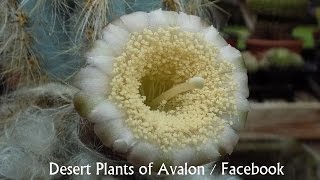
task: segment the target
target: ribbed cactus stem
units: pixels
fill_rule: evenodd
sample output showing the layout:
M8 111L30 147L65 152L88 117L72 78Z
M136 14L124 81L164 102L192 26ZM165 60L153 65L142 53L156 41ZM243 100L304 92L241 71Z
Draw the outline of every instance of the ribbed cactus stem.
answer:
M1 15L4 19L0 25L1 28L0 39L2 42L0 46L0 53L3 57L1 62L1 66L5 69L1 73L5 78L7 89L14 89L21 85L26 85L36 83L36 84L44 78L40 68L37 55L32 46L34 42L34 39L31 32L29 31L31 18L28 16L28 12L21 8L19 1L10 1L8 0L1 3Z

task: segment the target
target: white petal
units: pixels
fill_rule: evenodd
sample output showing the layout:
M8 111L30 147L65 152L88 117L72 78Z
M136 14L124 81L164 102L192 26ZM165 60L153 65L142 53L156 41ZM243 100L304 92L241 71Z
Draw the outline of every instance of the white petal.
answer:
M135 139L132 133L128 131L126 131L122 133L122 138L117 140L113 143L113 150L116 152L122 153L126 153L128 152L130 148L132 148L137 141Z
M182 165L187 162L190 163L192 163L194 159L195 154L195 150L190 147L185 147L187 148L177 150L173 152L174 165Z
M204 37L208 42L212 42L219 33L217 29L211 25L211 26L208 27L202 30L201 32L204 36Z
M103 32L103 39L107 41L108 38L110 38L110 36L114 36L114 37L123 41L124 40L128 40L128 39L130 35L130 34L127 30L123 28L118 26L111 23L109 24L104 28L102 32Z
M246 73L244 72L234 72L233 75L233 77L235 81L237 84L237 92L236 97L240 95L244 97L244 98L248 98L249 94L248 83L248 77Z
M127 27L126 26L120 18L115 20L110 24L112 24L121 28L127 31L128 31Z
M219 33L216 28L213 27L213 26L209 26L211 27L208 27L203 30L202 29L203 36L204 34L204 39L209 43L211 43L215 46L219 48L221 48L227 46L228 44Z
M103 96L109 93L110 89L109 84L109 77L96 68L94 67L88 66L86 67L81 69L77 74L74 79L74 86L82 90L86 93L95 95L99 95Z
M200 17L191 15L188 15L182 12L180 12L177 18L177 25L182 28L182 30L193 32L197 32L201 30L202 29L202 25Z
M93 56L89 54L87 56L87 63L91 66L95 67L103 72L108 75L111 75L113 69L113 65L115 57L111 56Z
M233 149L237 143L239 139L238 135L237 135L233 129L228 126L226 126L222 132L221 132L218 145L220 148L224 149L225 152L229 154L231 154L233 150Z
M106 147L112 148L115 141L123 138L124 136L122 135L128 131L128 130L124 125L121 119L117 119L117 120L106 122L108 123L98 123L94 125L94 131L101 141Z
M209 141L203 144L199 147L201 151L197 152L196 165L200 165L211 162L216 160L221 156L218 150L217 144L212 141L209 140Z
M83 93L85 92L81 91L74 95L73 103L75 108L79 114L81 116L87 118L88 116L95 107L102 102L105 98L104 96L94 96L91 94Z
M223 47L220 49L220 53L221 59L230 63L234 65L236 69L236 71L239 71L246 72L246 69L245 69L241 53L240 52L240 51L230 45Z
M221 35L217 35L213 42L213 43L216 47L221 48L227 46L228 44L225 40Z
M149 14L149 24L150 28L154 28L163 27L169 26L169 20L165 17L167 17L164 12L160 9L152 11Z
M177 25L177 21L178 13L173 11L163 11L163 13L165 16L168 22L169 26L175 26Z
M120 18L126 27L130 32L138 32L144 30L146 28L148 28L148 14L144 12L135 12L130 14L122 16Z
M194 27L192 28L196 30L196 32L201 31L204 27L205 29L204 23L202 22L200 17L198 16L193 15L189 15L189 20L191 24L193 24Z
M106 123L110 121L121 119L123 119L125 116L126 115L122 112L120 110L116 105L111 102L107 100L105 100L96 106L91 112L88 117L89 121L90 121L94 123Z
M128 157L128 161L133 164L136 165L147 165L151 162L155 162L160 158L160 153L157 147L148 143L142 142L140 142L134 146L131 150Z
M237 116L235 116L228 119L231 121L232 121L232 123L231 127L235 130L240 130L244 128L245 126L245 124L247 117L248 112L247 111L245 112L238 111Z
M226 46L222 48L221 48L220 52L222 57L226 58L227 61L235 61L242 58L241 52L235 48L230 45L229 45L227 46Z
M236 96L236 103L237 111L245 112L249 111L250 107L249 102L246 98L242 96L238 96L237 98Z
M110 45L105 42L106 41L100 40L96 40L95 42L94 40L93 46L89 52L87 54L91 56L112 56L117 55L114 53L114 49L111 48Z
M122 28L112 24L110 24L104 28L102 32L103 32L103 40L112 45L112 47L117 53L122 52L125 46L129 39L129 32Z
M123 139L120 139L116 140L113 144L113 150L117 152L124 153L126 153L128 151L129 147L128 143Z

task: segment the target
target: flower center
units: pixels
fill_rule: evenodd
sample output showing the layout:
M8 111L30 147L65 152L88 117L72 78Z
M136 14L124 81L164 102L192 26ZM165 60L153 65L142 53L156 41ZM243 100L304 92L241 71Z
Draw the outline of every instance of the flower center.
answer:
M217 139L219 134L227 123L221 116L232 115L236 112L235 101L235 94L236 86L231 74L234 69L233 65L224 61L219 60L218 53L218 49L213 45L205 41L201 34L188 32L182 30L178 27L168 27L154 30L146 29L144 31L132 33L122 55L116 58L113 71L113 76L111 84L111 92L109 99L115 102L127 115L125 121L127 125L133 132L136 138L143 139L159 146L162 150L166 151L170 150L174 147L184 147L190 145L198 145L205 142L209 139Z
M150 106L154 108L159 106L161 102L162 103L165 104L167 101L181 93L186 92L190 90L203 88L204 84L204 79L200 77L196 77L189 79L187 82L179 84L164 92L157 97L151 101Z

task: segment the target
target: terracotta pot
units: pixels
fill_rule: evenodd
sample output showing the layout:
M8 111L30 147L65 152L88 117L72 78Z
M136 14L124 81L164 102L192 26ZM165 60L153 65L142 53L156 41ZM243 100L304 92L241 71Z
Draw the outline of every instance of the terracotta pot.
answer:
M258 39L251 39L251 38L246 41L246 45L247 49L248 50L255 55L256 55L257 58L260 59L266 51L272 48L277 48L281 47L286 48L290 50L299 54L301 53L303 45L303 42L300 40L278 40Z

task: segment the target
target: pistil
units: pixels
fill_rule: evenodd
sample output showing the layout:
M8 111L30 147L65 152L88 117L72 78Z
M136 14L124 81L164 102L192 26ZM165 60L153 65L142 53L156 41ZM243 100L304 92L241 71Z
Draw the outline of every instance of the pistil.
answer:
M170 89L164 92L154 99L152 101L150 104L151 109L152 108L155 108L161 104L162 102L167 101L176 96L179 94L196 89L202 89L204 86L205 81L204 80L202 77L198 77L194 76L196 77L191 78L184 83L179 84L174 86Z

